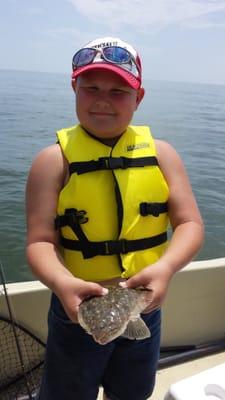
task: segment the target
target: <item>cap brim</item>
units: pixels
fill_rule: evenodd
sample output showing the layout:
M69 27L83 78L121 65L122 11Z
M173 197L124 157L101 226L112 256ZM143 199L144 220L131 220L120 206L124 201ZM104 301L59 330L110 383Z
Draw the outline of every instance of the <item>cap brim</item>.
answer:
M115 73L125 80L128 84L130 86L134 89L139 89L141 85L141 84L140 80L133 75L127 71L119 67L119 66L108 63L92 63L79 68L72 73L72 80L73 80L82 73L91 70L102 69L111 71Z

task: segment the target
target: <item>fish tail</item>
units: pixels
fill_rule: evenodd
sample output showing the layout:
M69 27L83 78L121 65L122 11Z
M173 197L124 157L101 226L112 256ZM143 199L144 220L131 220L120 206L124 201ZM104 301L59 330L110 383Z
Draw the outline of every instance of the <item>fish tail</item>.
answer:
M151 337L151 334L149 329L145 323L141 318L138 318L134 320L130 320L126 328L126 329L122 335L124 337L132 340L136 339L139 340Z

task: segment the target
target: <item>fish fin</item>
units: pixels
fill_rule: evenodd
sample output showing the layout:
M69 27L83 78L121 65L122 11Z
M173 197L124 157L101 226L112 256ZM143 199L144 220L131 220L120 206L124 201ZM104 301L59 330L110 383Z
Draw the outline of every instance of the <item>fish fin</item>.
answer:
M136 289L139 294L139 296L138 298L135 306L131 313L131 317L132 321L136 317L140 315L152 301L152 290Z
M122 336L129 339L139 339L137 340L148 338L151 336L150 330L149 329L145 323L141 318L137 318L133 320L130 320Z
M91 335L92 335L92 333L90 329L88 327L83 318L82 311L81 313L79 309L78 312L77 316L78 322L80 325L85 331L87 333Z

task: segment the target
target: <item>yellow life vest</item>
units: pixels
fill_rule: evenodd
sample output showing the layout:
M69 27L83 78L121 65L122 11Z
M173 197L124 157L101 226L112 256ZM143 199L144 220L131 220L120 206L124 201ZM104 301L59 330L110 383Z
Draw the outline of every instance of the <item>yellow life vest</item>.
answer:
M58 203L57 216L55 221L56 229L60 228L61 236L62 253L66 266L74 276L90 281L99 281L119 277L128 278L147 266L157 261L165 251L167 244L167 236L166 232L168 225L167 203L169 192L167 184L158 165L156 154L155 144L148 127L144 126L129 126L113 147L104 144L86 132L79 124L74 127L63 129L57 132L58 139L64 155L69 164L70 177L67 183L60 193Z

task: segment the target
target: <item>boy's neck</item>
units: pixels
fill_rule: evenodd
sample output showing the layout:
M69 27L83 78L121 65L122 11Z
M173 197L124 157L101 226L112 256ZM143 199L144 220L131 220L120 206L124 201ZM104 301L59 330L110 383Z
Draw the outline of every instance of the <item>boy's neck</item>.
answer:
M108 146L112 147L116 144L120 137L119 135L118 137L110 138L98 138L94 137L102 143Z
M90 132L88 131L84 128L83 128L87 134L94 138L96 140L108 146L112 147L116 144L120 137L121 137L122 133L121 134L121 135L111 138L100 138L96 136Z

